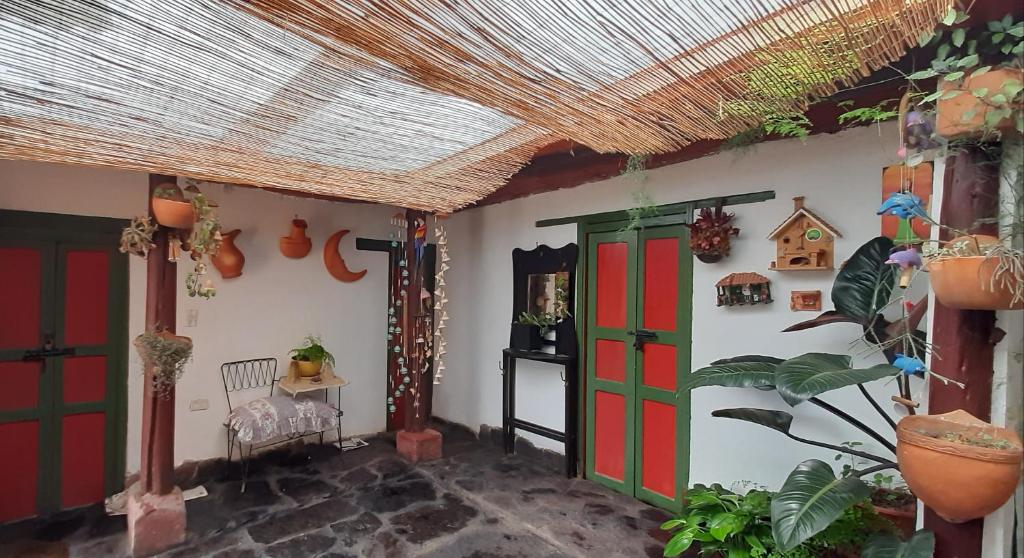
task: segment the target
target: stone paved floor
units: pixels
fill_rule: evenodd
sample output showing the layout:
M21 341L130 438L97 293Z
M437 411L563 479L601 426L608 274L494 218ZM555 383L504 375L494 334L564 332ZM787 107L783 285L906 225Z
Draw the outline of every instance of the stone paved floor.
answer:
M205 479L210 496L188 502L188 537L185 544L161 555L167 557L244 558L262 556L286 558L328 557L453 558L661 556L658 525L667 518L666 513L582 479L569 480L560 474L560 463L548 454L523 445L518 456L504 456L498 448L457 427L445 429L445 459L414 466L395 456L394 441L386 437L372 438L370 446L338 455L337 451L315 446L269 454L254 463L246 493L240 493L238 480ZM107 517L96 507L64 513L45 521L33 520L0 527L0 556L123 556L125 552L124 518Z

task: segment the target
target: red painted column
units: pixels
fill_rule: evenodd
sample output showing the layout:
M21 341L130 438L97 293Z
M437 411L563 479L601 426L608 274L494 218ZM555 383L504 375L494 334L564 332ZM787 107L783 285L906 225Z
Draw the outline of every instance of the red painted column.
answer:
M935 301L932 340L941 359L932 359L931 367L936 373L965 384L965 389L932 380L929 389L929 414L939 414L962 409L985 421L990 420L994 348L1002 333L995 326L995 312L950 309ZM995 217L998 211L998 163L991 163L978 149L965 149L946 161L940 222L944 225L975 234L996 234L996 224L978 224L979 219ZM925 528L933 531L936 536L935 558L980 558L982 549L983 519L957 524L948 523L926 507L924 521ZM940 239L949 241L954 234L943 230Z

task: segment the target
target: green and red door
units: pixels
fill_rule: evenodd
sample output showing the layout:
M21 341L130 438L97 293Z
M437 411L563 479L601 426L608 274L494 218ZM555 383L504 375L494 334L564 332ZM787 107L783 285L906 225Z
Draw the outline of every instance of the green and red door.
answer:
M690 366L690 341L691 261L686 227L678 224L625 231L587 233L586 419L587 478L663 508L679 509L686 484L688 467L689 397L676 397L676 390Z
M121 489L124 472L124 395L125 389L127 261L117 250L117 220L0 211L0 326L0 448L4 448L0 468L0 523L102 501L105 496Z

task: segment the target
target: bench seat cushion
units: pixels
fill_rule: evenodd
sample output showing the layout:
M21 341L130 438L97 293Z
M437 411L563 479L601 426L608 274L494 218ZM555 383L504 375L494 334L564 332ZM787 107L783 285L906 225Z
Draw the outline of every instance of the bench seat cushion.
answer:
M236 434L238 440L244 443L262 443L276 438L318 432L338 426L339 412L333 407L324 402L311 399L282 396L274 396L255 400L240 406L233 410L228 418L227 424Z

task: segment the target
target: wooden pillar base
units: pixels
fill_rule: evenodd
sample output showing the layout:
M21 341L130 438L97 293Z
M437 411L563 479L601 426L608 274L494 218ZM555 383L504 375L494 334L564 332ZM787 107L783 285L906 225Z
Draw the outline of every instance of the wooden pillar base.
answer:
M442 455L442 446L443 438L440 432L432 429L426 429L421 432L411 432L404 430L399 431L396 436L396 442L398 454L413 462L419 462L440 459Z
M176 487L169 494L161 495L144 492L140 484L136 482L128 491L127 516L129 550L133 557L150 556L182 543L186 536L186 510L182 491Z

